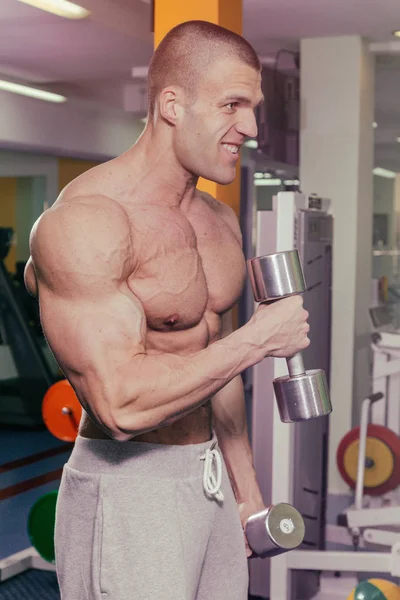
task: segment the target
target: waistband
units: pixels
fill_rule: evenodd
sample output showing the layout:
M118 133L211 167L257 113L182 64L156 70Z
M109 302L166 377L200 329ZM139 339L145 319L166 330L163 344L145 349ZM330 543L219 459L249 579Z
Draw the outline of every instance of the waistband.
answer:
M160 478L185 478L203 475L204 467L204 458L208 450L217 449L217 439L214 431L211 440L199 444L177 445L170 445L131 441L127 442L120 442L113 440L102 440L85 438L78 435L68 462L68 466L78 471L97 474L124 474Z

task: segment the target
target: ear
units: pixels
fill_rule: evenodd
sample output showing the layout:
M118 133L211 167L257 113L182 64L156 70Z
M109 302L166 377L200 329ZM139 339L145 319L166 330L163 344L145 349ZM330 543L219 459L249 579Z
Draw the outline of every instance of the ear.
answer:
M160 116L170 123L175 126L182 113L181 90L176 87L169 87L163 89L160 94L159 99L159 104Z

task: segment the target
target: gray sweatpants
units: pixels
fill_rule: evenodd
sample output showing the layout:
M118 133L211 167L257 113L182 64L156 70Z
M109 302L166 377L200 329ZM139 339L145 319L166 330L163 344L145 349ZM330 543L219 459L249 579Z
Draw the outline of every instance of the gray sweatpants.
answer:
M111 440L91 440L78 436L71 456L63 471L57 504L55 537L56 565L62 600L247 600L248 572L243 532L236 503L223 460L215 439L205 443L181 446L144 443L131 441L124 443Z

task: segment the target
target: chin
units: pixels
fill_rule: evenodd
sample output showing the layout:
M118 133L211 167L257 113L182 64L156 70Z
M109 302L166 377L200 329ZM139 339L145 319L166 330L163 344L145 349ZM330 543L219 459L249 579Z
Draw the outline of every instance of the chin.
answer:
M232 183L235 179L236 177L236 168L229 173L214 173L209 175L201 174L201 177L208 180L212 181L220 185L228 185Z
M228 185L232 183L236 178L236 170L235 173L229 176L223 177L221 177L215 180L216 182L217 183L221 185Z

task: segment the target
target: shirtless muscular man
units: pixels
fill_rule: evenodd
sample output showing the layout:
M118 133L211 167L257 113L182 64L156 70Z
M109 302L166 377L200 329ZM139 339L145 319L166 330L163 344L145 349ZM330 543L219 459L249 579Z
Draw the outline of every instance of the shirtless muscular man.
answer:
M254 50L242 37L211 23L192 20L172 29L154 53L148 73L149 107L147 126L138 141L121 156L95 167L71 182L34 225L31 236L31 256L24 275L28 290L39 299L42 326L48 343L83 406L83 416L72 455L64 468L58 498L55 539L57 571L62 600L243 600L247 599L249 549L242 529L250 515L264 508L254 469L247 430L241 372L268 357L289 357L309 346L309 326L300 295L268 305L260 305L248 323L233 332L231 310L241 293L245 276L240 229L233 210L196 188L199 176L226 185L235 179L239 149L246 139L257 135L254 107L262 100L260 63Z

